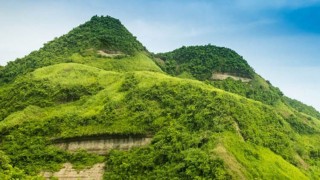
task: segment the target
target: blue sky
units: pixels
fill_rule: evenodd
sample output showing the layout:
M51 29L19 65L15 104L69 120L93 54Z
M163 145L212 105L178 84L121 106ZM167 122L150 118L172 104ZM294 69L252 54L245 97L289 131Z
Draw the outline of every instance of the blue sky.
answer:
M65 33L88 20L94 15L109 15L119 19L151 52L160 52L169 51L184 45L193 45L212 44L231 48L243 56L258 73L278 87L287 95L302 101L315 107L320 111L320 4L320 0L271 0L267 1L259 0L200 0L196 1L186 0L110 0L57 0L53 1L45 0L9 0L0 0L0 64L5 65L7 61L26 55L32 51L38 49L46 42Z

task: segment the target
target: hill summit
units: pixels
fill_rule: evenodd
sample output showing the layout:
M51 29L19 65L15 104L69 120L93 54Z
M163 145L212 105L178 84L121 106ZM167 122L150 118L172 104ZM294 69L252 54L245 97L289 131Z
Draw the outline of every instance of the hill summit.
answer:
M287 97L277 88L257 74L241 56L231 49L211 45L183 47L166 53L153 54L147 51L143 46L118 20L108 16L103 17L93 16L91 20L46 44L41 48L25 57L11 62L0 70L0 179L84 178L125 179L320 179L320 113L311 107Z
M171 52L157 54L157 58L158 57L163 60L164 63L159 63L160 67L161 67L167 72L172 75L179 75L183 73L188 73L192 76L200 80L208 80L212 77L213 73L227 73L231 75L247 78L254 78L254 71L243 58L234 51L227 48L210 45L206 45L204 46L196 46L182 47Z
M70 62L70 56L75 53L88 54L88 52L99 50L101 55L115 54L132 55L138 52L146 50L142 44L123 26L119 20L108 16L93 16L91 20L75 28L68 33L47 43L37 51L31 53L25 57L9 63L5 68L0 71L0 78L2 82L8 82L14 79L16 76L30 72L37 68L54 64L65 62Z

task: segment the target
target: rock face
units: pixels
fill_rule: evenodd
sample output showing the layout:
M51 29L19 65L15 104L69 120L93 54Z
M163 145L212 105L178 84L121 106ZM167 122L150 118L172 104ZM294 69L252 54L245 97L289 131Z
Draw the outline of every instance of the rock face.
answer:
M54 140L54 144L59 147L70 152L82 149L92 153L102 154L106 154L112 149L127 150L133 147L145 146L150 143L152 138L147 136L130 136L108 135L103 136L81 137L74 138ZM60 171L56 172L44 172L41 174L45 179L49 179L53 177L62 180L102 180L103 178L104 169L105 165L103 163L95 164L92 168L79 171L75 170L70 163L65 163Z
M83 137L75 138L60 140L55 143L55 145L65 150L70 151L74 151L82 149L92 153L102 154L106 154L107 153L112 149L127 150L133 147L138 147L146 145L150 143L152 138L151 137L137 136L101 136L99 137Z
M46 179L51 179L52 177L57 178L60 180L80 180L78 179L85 180L101 180L103 179L104 167L105 166L103 163L95 164L92 168L88 169L80 170L82 171L75 171L77 170L73 169L72 164L68 163L65 163L60 171L52 173L53 172L45 172L41 175Z

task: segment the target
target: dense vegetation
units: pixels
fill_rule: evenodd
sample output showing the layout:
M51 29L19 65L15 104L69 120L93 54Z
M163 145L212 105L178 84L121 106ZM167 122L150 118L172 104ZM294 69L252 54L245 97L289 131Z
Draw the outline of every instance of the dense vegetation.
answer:
M279 89L275 87L268 81L266 81L258 75L253 70L242 57L235 52L227 48L213 46L211 45L204 46L197 46L183 47L167 53L160 53L155 55L157 64L162 68L162 70L171 75L186 78L196 79L198 80L205 81L210 84L221 89L252 99L271 105L277 105L280 101L298 111L314 117L320 118L320 113L312 107L306 105L296 100L293 100L287 97L283 96L283 93ZM235 80L231 78L225 79L226 80L213 81L212 76L213 73L223 73L235 76L236 77L242 77L250 79L247 83L240 80Z
M230 92L238 94L245 97L260 101L266 104L273 105L277 103L281 98L283 94L282 93L279 89L274 87L270 84L263 85L258 79L260 78L258 77L247 83L245 83L239 80L234 80L230 78L227 79L222 81L212 81L209 83L216 87Z
M314 109L284 96L279 89L274 87L255 73L243 59L233 51L209 45L205 46L186 47L167 53L156 55L165 61L155 60L167 74L178 76L184 73L199 80L173 77L162 72L144 49L118 21L110 17L94 17L90 21L46 45L41 49L24 58L8 64L1 72L0 82L4 82L0 88L0 179L40 179L40 171L58 171L64 162L71 162L75 168L82 169L101 162L106 164L104 179L320 179L320 130L319 113ZM149 145L124 151L114 149L106 155L95 155L82 150L73 153L60 149L54 145L54 140L61 139L101 136L121 136L126 135L153 136ZM250 83L229 79L218 81L210 81L212 72L226 73L251 79ZM98 54L98 50L120 54L111 57ZM98 38L111 33L115 37L102 41ZM84 42L75 47L68 43L72 38L76 43ZM81 39L80 35L94 37ZM28 64L34 61L34 67ZM128 36L121 36L125 31ZM51 51L58 47L57 52Z
M89 50L102 50L108 53L122 53L131 55L137 52L146 50L138 40L122 25L120 21L109 16L103 17L93 16L90 21L87 22L74 29L67 34L53 40L45 44L40 50L32 52L27 56L8 63L9 64L2 69L0 67L0 83L12 81L16 76L30 72L40 67L46 66L63 62L70 62L70 56L75 53L80 53L84 54Z
M254 72L253 70L242 57L232 50L227 48L210 45L204 46L192 46L186 47L184 46L171 52L157 54L156 57L160 58L158 61L159 66L166 72L172 75L176 76L181 74L185 72L190 74L194 77L200 80L207 80L211 78L213 73L226 73L237 76L249 78L253 78Z
M276 106L280 103L284 103L287 106L297 111L313 117L320 118L320 114L317 110L310 106L304 104L299 101L284 96L282 92L277 88L271 85L269 81L265 81L257 75L253 80L247 83L239 80L235 80L230 78L220 81L206 81L215 87L222 89L226 91L238 94L245 97L271 105Z
M106 179L135 178L149 177L154 180L164 176L171 178L183 178L216 177L220 179L225 179L238 176L229 170L228 164L224 164L224 159L212 151L218 144L231 151L235 150L227 144L244 140L244 146L243 153L251 153L257 163L249 167L253 169L241 175L251 177L276 177L263 171L259 164L265 155L263 150L255 151L251 144L260 147L271 149L269 154L285 167L303 176L291 163L299 166L299 161L295 157L298 152L306 161L315 155L312 150L303 149L303 142L298 140L295 134L300 120L293 120L291 124L265 105L226 93L199 82L172 78L156 73L139 72L122 74L103 71L88 66L73 64L67 64L63 66L58 65L41 69L32 74L34 79L39 79L34 83L40 92L43 87L38 84L46 83L63 86L84 86L93 75L97 81L89 83L97 84L100 90L92 95L87 95L73 101L68 101L49 107L34 106L36 102L30 102L29 106L23 110L12 114L0 123L2 149L15 167L23 170L29 175L35 175L42 169L57 170L61 163L69 161L76 163L75 158L86 166L100 161L105 158L88 154L69 154L50 145L50 138L56 138L77 137L86 135L109 134L153 134L154 138L150 146L143 148L137 148L128 152L114 151L109 154L106 161L108 168L105 175ZM65 81L64 74L56 73L72 67L82 72L82 76L72 76ZM54 68L57 70L50 70L51 74L46 75L52 78L48 79L40 72L49 72L48 69ZM250 156L242 157L244 162L253 160ZM311 128L307 123L304 128ZM315 133L307 131L306 135Z
M299 112L304 113L311 116L316 117L319 119L320 119L320 114L316 109L311 106L306 105L299 101L292 99L288 97L284 96L283 99L284 102L289 106L293 108Z

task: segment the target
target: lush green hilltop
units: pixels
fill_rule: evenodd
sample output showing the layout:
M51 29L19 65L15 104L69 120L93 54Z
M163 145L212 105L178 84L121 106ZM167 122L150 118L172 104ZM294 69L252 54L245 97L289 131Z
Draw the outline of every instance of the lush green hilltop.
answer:
M122 25L120 21L109 16L104 17L94 16L87 22L74 29L67 34L53 40L47 43L40 49L31 53L27 56L8 63L8 65L0 71L0 82L10 82L17 76L30 72L40 67L46 66L59 63L74 61L71 57L74 53L79 53L83 55L89 54L93 51L101 50L101 51L112 54L133 55L138 52L145 51L145 49L139 41Z
M157 57L164 61L159 61L159 66L168 73L172 75L179 75L183 73L188 73L197 79L204 80L212 78L212 73L226 73L237 76L249 78L253 78L254 74L254 71L247 63L242 57L232 50L227 48L219 47L211 45L204 46L196 46L182 47L171 52L157 54Z
M244 59L232 50L211 45L186 47L153 56L114 18L95 16L88 22L76 28L69 33L48 43L42 48L23 58L10 63L1 70L0 103L0 179L42 179L39 175L41 171L58 171L64 162L70 162L78 169L89 167L97 163L106 163L104 179L320 179L320 128L319 113L313 108L286 97L280 91L254 72ZM83 150L71 153L54 146L55 140L79 139L86 137L111 136L151 136L153 141L147 146L134 148L127 151L113 150L106 155L91 154ZM213 73L230 75L229 78L217 80L211 78ZM249 79L251 81L243 81L237 77Z

